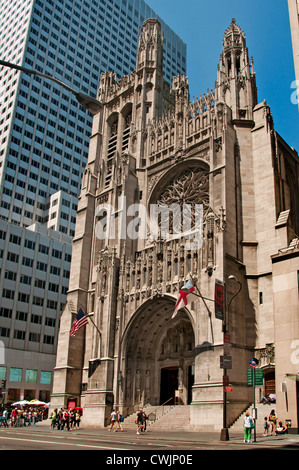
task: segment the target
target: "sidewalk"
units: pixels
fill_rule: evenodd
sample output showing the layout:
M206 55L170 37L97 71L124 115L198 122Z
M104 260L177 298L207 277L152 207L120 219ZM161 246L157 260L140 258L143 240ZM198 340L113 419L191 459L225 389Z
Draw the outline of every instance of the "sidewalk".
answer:
M209 444L215 443L218 447L228 446L231 444L242 444L244 447L244 440L243 433L239 432L229 432L229 441L220 441L220 432L200 432L168 431L155 430L149 428L146 433L141 433L139 438L145 438L149 436L151 440L163 441L164 440L178 442L192 442L200 444L208 443ZM276 448L274 447L287 446L298 447L299 451L299 434L289 434L273 436L264 436L257 433L256 438L256 442L254 442L254 435L252 432L252 443L248 443L248 447L252 446L259 447ZM76 435L105 436L109 433L108 428L104 428L90 427L82 425L79 430L70 431ZM136 430L132 429L126 429L124 425L124 432L117 431L117 438L124 438L136 436ZM50 419L37 423L38 428L45 427L50 430Z

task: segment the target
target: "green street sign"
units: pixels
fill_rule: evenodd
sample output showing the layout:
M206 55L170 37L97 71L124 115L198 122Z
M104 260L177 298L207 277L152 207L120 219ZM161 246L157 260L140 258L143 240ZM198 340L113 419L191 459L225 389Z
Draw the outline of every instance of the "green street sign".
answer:
M263 385L263 370L259 368L254 368L256 369L250 368L248 368L247 371L247 385L249 385L253 386L253 374L255 374L255 385Z

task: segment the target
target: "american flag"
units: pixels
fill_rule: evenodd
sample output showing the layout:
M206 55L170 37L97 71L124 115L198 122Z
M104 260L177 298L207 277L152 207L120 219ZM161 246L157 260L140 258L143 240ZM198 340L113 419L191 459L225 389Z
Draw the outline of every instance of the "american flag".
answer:
M83 310L80 308L78 313L73 323L70 333L71 336L75 336L75 333L81 328L88 323L88 319L87 318L84 314Z
M195 289L191 281L192 280L188 280L180 290L179 295L172 318L176 315L179 310L184 307L193 300L194 300L195 296L196 295L192 295Z

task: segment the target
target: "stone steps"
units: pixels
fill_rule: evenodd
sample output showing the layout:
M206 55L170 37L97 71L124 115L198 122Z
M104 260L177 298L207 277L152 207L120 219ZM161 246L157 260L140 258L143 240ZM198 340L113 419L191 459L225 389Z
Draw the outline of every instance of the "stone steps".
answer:
M153 422L151 426L154 429L164 430L171 431L186 431L186 432L190 431L190 405L175 405L166 413L160 418Z
M176 405L159 407L150 405L146 405L143 409L149 417L147 424L147 429L151 428L152 430L183 431L187 432L192 431L190 424L190 405ZM264 404L266 405L260 404L256 404L257 411L256 432L259 435L263 434L264 430L263 426L265 415L268 418L272 409L276 410L275 404ZM235 432L243 432L244 428L244 422L245 410L228 430ZM137 429L136 420L137 411L125 418L123 425L125 429ZM248 407L248 409L252 413L253 404Z
M147 429L165 430L190 431L190 406L188 405L165 406L161 407L148 405L142 409L149 417L147 424ZM131 429L136 429L136 423L135 423L137 412L127 417L126 417L123 424L124 428Z
M256 431L259 435L264 433L264 419L265 415L268 419L270 412L274 409L276 412L276 404L263 404L259 403L255 405L257 409ZM246 412L245 410L235 422L229 429L233 431L243 431L244 427L244 417ZM252 417L252 412L253 404L251 404L247 409L251 412L250 413Z

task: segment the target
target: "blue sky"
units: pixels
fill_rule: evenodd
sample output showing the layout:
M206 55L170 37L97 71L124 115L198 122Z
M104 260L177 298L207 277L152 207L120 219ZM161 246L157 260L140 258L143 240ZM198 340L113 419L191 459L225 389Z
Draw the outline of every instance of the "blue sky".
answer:
M253 56L258 90L258 102L266 100L271 109L276 130L290 146L295 148L299 154L299 118L298 105L291 103L291 96L294 91L291 86L295 76L287 0L215 0L211 1L201 0L146 0L147 4L176 32L187 45L187 74L189 81L191 99L210 89L214 88L224 34L233 17L246 35L249 57Z

